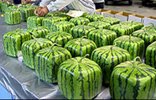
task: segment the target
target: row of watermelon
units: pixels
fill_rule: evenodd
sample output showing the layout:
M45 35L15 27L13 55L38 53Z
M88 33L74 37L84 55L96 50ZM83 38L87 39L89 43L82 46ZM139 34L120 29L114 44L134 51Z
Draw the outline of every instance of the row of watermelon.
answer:
M16 6L10 3L0 2L0 9L1 9L0 11L5 12L5 22L8 24L12 25L21 23L23 21L27 21L27 18L31 16L32 16L36 15L34 13L34 9L38 7L36 6L35 6L28 4L22 4L18 6Z
M69 52L72 49L73 54L77 54L73 52L74 49L71 47L75 47L71 44L74 44L74 42L76 47L81 49L77 49L76 51L80 50L80 54L81 53L85 50L86 53L89 49L92 50L96 46L94 42L89 43L87 39L80 38L80 39L71 40L72 42L69 41L66 45L69 43L70 47L69 51L60 47L62 49L57 49L59 48L54 46L50 47L47 46L53 45L52 44L52 42L48 40L44 39L36 39L28 41L23 43L22 48L23 56L25 64L30 67L35 69L38 76L45 81L52 83L53 83L57 82L57 72L59 64L61 64L60 70L58 71L58 83L61 91L66 97L70 99L73 98L90 99L94 97L99 91L101 86L101 81L100 79L102 78L101 73L103 73L104 79L103 79L106 83L108 82L109 84L109 77L114 67L118 64L122 62L127 61L131 59L130 55L127 51L122 49L115 46L108 46L99 48L93 51L92 56L91 54L91 59L98 63L101 67L102 71L101 70L96 63L94 63L87 59L75 58L76 59L73 58L65 62L64 61L72 57L71 56ZM136 39L136 41L133 41L140 45L138 47L142 47L142 40ZM117 89L111 90L111 92L115 94L112 95L113 98L117 98L119 97L115 97L118 92L114 91ZM8 38L9 44L8 42L6 47L8 47L12 44L9 43L15 43L10 39L12 38ZM122 99L123 92L122 94L122 90L123 87L121 87L121 94L120 95ZM133 94L128 96L133 97L132 95L136 95L134 96L137 97L139 96L135 94ZM127 37L127 38L132 41L133 37ZM131 89L134 91L139 92L139 90L137 89ZM124 94L123 98L130 98L125 95ZM130 85L131 83L126 79L126 84L129 82ZM120 82L124 84L125 80L121 81ZM143 76L147 78L147 74ZM134 88L139 85L137 83ZM149 92L153 93L153 89ZM150 94L148 98L152 98ZM155 71L151 68L148 68L153 70L153 72ZM5 46L5 41L4 43L4 48ZM73 63L73 61L78 63ZM73 77L76 75L76 78ZM148 69L147 71L150 73ZM80 74L76 73L80 72ZM77 90L81 88L81 90ZM153 78L153 76L150 77ZM94 77L94 82L93 80Z

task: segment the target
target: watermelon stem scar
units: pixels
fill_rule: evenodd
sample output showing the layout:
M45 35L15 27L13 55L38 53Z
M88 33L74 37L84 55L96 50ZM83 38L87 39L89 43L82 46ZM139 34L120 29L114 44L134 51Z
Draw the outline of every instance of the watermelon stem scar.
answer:
M148 23L151 24L153 27L156 26L152 23Z
M37 42L37 38L33 35L32 34L32 38L36 40Z
M79 63L81 63L83 59L90 56L91 55L87 54L79 60Z
M133 68L135 66L135 62L138 61L141 63L142 61L140 57L138 55L133 61Z
M83 35L80 39L80 43L82 40L82 39L87 38L86 34L84 37Z
M56 43L52 43L54 44L51 46L51 50L54 46L58 46L60 47L62 46Z

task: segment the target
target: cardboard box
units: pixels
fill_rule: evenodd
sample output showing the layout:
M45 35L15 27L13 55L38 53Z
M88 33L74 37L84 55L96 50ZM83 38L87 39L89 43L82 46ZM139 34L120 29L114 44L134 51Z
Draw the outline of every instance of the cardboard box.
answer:
M115 13L116 14L120 12L109 10L108 11L102 12L102 15L105 17L115 17Z
M144 26L152 25L149 23L153 23L156 27L156 17L148 16L150 17L145 17L144 20Z
M102 9L98 9L94 12L96 13L94 14L101 15L102 12L108 11L109 10Z
M129 16L128 21L134 21L142 23L144 23L144 18L145 16L134 14L130 15Z
M115 13L115 18L117 18L121 20L121 22L123 22L128 21L129 15L133 15L130 13L124 12L120 12L116 14Z

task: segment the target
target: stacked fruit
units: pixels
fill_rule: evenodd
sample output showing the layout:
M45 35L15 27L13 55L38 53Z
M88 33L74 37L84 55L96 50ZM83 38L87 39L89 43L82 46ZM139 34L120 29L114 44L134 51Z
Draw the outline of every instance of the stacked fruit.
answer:
M88 15L84 17L88 18L91 22L101 20L103 17L104 19L103 15Z

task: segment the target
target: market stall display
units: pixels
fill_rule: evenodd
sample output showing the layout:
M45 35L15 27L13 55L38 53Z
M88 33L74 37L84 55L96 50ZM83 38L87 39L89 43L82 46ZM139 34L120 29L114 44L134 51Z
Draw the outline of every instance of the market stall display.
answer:
M104 29L96 29L98 30L94 30L89 33L87 37L89 39L95 42L98 48L99 47L113 44L113 41L117 38L117 34L113 31L108 30Z
M145 44L144 40L143 40L140 38L134 37L130 35L131 36L123 36L116 39L115 39L113 44L128 51L130 53L131 57L131 59L133 59L138 56L140 56L142 59L144 55Z
M100 91L102 84L102 73L101 69L98 64L97 64L93 61L87 58L79 57L75 57L77 58L72 58L66 61L61 64L58 73L58 85L61 92L66 98L71 99L93 99Z
M119 64L123 62L131 60L131 59L130 55L128 51L112 45L108 46L101 47L96 49L92 52L91 59L94 61L101 67L103 75L103 83L105 84L109 84L110 76L112 72L114 67Z
M78 38L71 40L70 41L66 43L65 47L69 52L70 50L70 52L74 58L75 57L81 56L82 57L86 55L86 54L90 54L91 56L92 51L97 48L96 44L92 41L84 38L82 37L83 38Z
M62 46L63 48L65 44L69 41L73 39L72 35L70 33L64 32L50 32L52 33L48 33L45 38L48 39L54 43L56 43Z
M34 60L35 54L40 50L47 47L52 45L53 43L49 40L42 38L37 38L30 40L23 43L22 46L22 54L24 63L30 68L35 69L34 62L35 64Z
M95 30L95 28L90 26L84 25L79 25L77 26L76 26L72 28L71 27L70 33L72 34L73 38L79 38L85 36L87 36L89 32L92 32L90 31Z
M68 59L70 59L72 57L69 51L64 48L52 45L52 46L42 49L37 52L35 56L35 71L38 77L42 80L46 82L53 83L57 83L57 77L59 65Z
M125 62L120 64L115 67L112 73L110 83L110 89L111 97L114 99L154 99L155 97L155 89L156 89L155 85L156 73L156 69L153 68L148 65L144 64L140 59L138 62L138 58L137 58L132 61Z
M31 34L30 33L25 31L22 29L17 29L14 31L9 32L5 34L4 33L3 40L3 44L5 53L10 56L17 57L18 55L18 51L21 51L21 47L24 42L29 40L32 39Z

